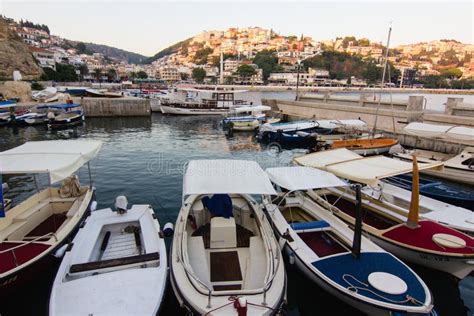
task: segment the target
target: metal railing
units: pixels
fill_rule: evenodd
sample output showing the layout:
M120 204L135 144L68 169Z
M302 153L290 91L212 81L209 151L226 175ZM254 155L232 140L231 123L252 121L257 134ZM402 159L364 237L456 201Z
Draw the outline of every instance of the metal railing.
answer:
M11 251L12 253L15 265L15 267L18 267L19 266L18 261L16 256L15 251L16 250L30 244L42 239L49 237L54 237L56 242L58 239L55 233L49 233L42 236L35 237L34 239L16 246L0 251L0 255L1 254L7 253Z

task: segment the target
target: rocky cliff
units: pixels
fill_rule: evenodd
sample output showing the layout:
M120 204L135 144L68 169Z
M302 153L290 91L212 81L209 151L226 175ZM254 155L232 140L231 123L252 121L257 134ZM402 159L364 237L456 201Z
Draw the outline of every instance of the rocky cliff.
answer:
M11 80L13 77L13 71L18 70L20 71L23 80L28 80L37 79L42 74L42 70L36 63L27 46L16 33L10 30L6 21L0 18L0 80Z

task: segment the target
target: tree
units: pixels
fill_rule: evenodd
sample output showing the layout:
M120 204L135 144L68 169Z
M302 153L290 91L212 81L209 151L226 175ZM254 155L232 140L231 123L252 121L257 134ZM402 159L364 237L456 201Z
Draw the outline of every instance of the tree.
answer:
M77 76L75 67L71 65L63 64L56 64L56 71L48 67L43 68L43 74L41 77L42 80L50 80L62 82L71 81L77 81Z
M98 81L100 81L102 76L102 70L100 68L96 68L95 70L94 68L94 74L93 72L94 78Z
M107 76L109 81L113 81L116 80L117 74L115 69L113 68L109 68L107 71Z
M270 50L263 50L259 52L258 52L253 60L253 63L257 65L261 70L262 68L263 76L263 80L267 80L270 75L270 73L278 71L281 71L281 67L278 63L278 59L275 55L275 52Z
M86 64L81 64L78 69L79 70L82 77L83 77L89 74L89 70Z
M194 68L192 72L192 77L197 83L201 83L203 82L205 77L206 77L206 71L202 68Z
M461 77L462 77L463 74L461 70L457 68L450 68L441 71L441 75L447 78L454 79L456 78L457 79Z
M182 80L184 81L189 79L189 75L186 73L181 72L180 75L181 80Z
M147 79L148 77L147 73L145 71L141 70L137 72L136 77L138 79Z
M246 64L241 64L237 69L236 73L241 77L245 79L247 79L251 77L256 74L256 72L255 68L251 66Z
M78 54L88 54L88 52L85 44L81 42L79 42L75 47L76 50Z
M197 51L195 55L193 60L195 64L202 65L207 63L208 57L213 51L213 49L209 47L208 48L204 48Z

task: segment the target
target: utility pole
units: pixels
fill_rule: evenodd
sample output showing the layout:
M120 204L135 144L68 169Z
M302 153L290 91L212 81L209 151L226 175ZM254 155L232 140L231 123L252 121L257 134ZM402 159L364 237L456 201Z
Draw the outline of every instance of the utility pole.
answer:
M300 65L301 61L298 56L297 64L298 62L297 71L297 75L296 88L296 92L295 101L298 101L299 95L298 97L299 89L299 81Z
M220 84L224 84L224 80L223 67L223 54L222 49L221 47L220 56Z

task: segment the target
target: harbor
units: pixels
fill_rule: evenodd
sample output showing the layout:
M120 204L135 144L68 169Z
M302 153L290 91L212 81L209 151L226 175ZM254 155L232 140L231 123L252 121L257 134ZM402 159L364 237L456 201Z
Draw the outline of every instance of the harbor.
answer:
M129 201L129 205L146 202L151 204L163 226L167 222L175 222L180 206L183 172L188 161L196 159L242 159L255 161L264 168L284 166L290 165L294 158L302 155L307 151L299 149L275 151L264 144L259 143L252 132L235 133L231 138L223 130L220 116L167 116L160 114L153 114L146 117L129 117L87 118L83 126L76 127L72 133L49 131L44 127L4 128L0 130L2 151L21 145L24 141L32 141L66 139L91 139L103 141L104 145L96 159L91 161L91 167L98 204L97 208L112 207L116 196L125 195ZM473 300L472 284L473 278L469 276L458 282L448 274L414 265L412 267L423 279L433 293L436 311L441 314L464 315L474 308L471 304ZM332 308L336 313L345 313L358 314L359 312L345 304L336 303L335 299L308 280L292 265L286 262L288 277L288 301L284 309L285 313L305 315L312 314L314 297L318 297L320 307ZM34 179L30 176L3 177L9 184L9 195L15 204L30 196L35 189ZM24 307L27 314L29 308L34 308L35 314L47 314L48 291L51 280L32 288L34 305ZM162 314L183 312L169 288L163 302ZM87 168L81 168L78 173L80 181L87 183L88 173ZM11 307L7 305L6 314L18 308L13 299ZM42 185L46 185L48 181L46 177L39 175L38 180ZM171 240L167 239L168 247Z

